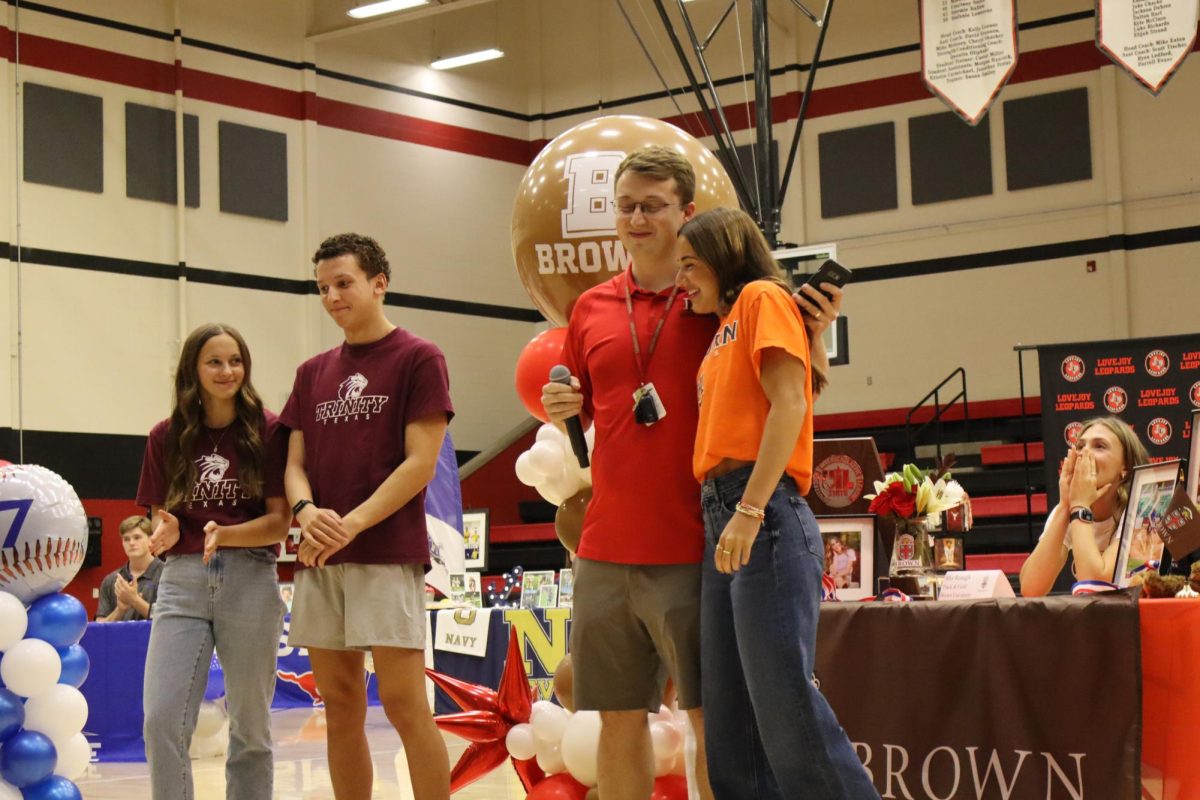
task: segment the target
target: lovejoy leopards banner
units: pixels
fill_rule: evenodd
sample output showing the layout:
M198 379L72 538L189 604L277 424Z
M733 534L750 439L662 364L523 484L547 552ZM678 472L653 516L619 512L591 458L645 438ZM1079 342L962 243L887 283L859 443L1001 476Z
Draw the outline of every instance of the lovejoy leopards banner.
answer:
M1096 416L1117 415L1130 424L1154 461L1187 457L1192 434L1191 421L1193 410L1200 407L1200 335L1179 336L1038 346L1042 405L1042 433L1045 446L1045 475L1050 507L1057 503L1057 482L1060 463L1081 432L1082 422Z

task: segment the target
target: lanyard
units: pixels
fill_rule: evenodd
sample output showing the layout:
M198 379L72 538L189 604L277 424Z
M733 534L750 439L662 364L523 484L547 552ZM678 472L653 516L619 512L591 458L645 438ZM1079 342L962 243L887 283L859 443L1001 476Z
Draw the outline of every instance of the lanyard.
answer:
M648 345L645 364L642 360L639 339L636 329L634 319L632 300L629 284L632 279L632 274L626 273L624 287L627 310L635 359L642 385L646 384L646 374L660 334L664 324L679 291L679 287L673 287L662 314L655 327Z

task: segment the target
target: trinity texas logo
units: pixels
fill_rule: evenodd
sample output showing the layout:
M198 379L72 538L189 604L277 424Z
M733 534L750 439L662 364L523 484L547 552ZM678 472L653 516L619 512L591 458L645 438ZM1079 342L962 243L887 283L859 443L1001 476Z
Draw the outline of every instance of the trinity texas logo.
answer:
M385 395L365 395L364 391L368 384L368 379L360 373L355 373L346 378L338 387L338 399L319 403L316 407L316 422L326 423L330 421L336 423L359 419L370 420L372 415L380 413L389 398Z
M1148 438L1156 445L1165 445L1171 438L1173 430L1170 422L1162 416L1154 419L1148 424L1147 431Z
M1192 385L1189 391L1189 396L1193 406L1200 408L1200 381L1198 381Z
M1145 359L1145 369L1151 376L1160 377L1168 372L1170 361L1168 354L1162 350L1157 349L1148 353Z
M1127 407L1128 401L1128 395L1122 387L1116 386L1112 386L1105 391L1103 400L1105 408L1111 413L1116 414L1121 412Z
M854 503L861 497L865 483L863 470L857 461L844 454L836 454L823 459L813 472L813 490L821 501L831 508L844 508Z
M189 508L195 503L201 503L202 507L207 508L210 501L224 507L227 500L232 506L237 506L239 499L249 499L248 495L243 492L236 478L225 478L231 461L217 453L210 453L202 456L196 460L198 479L193 487L188 503Z
M1083 378L1085 373L1085 365L1083 359L1075 355L1070 355L1063 359L1060 370L1063 378L1070 382L1076 382Z

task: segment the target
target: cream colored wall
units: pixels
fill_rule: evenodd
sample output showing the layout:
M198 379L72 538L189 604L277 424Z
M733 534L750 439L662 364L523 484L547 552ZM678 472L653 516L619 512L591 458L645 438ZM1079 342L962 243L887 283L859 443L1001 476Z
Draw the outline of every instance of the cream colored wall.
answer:
M983 124L991 126L995 193L987 197L913 208L908 196L907 119L946 110L935 98L808 120L783 217L783 239L805 243L836 241L844 264L859 268L1193 225L1199 216L1200 155L1192 143L1200 121L1200 62L1193 56L1157 99L1113 67L1007 86ZM321 237L349 228L376 235L391 255L397 292L529 309L513 268L509 243L510 207L523 166L187 98L184 108L201 121L201 207L184 213L184 254L191 266L297 280L311 278L310 254ZM908 406L957 365L967 367L972 400L1017 395L1015 344L1171 334L1200 330L1200 314L1188 291L1200 246L1190 244L857 284L848 295L845 311L851 318L851 365L837 368L822 412ZM345 23L337 3L270 0L184 0L178 7L185 36L454 99L531 115L602 104L613 112L672 117L677 110L664 99L611 107L615 101L662 88L611 0L504 0L353 35L305 37ZM33 429L139 434L165 413L180 326L221 319L242 328L254 350L255 382L271 407L280 408L300 359L341 340L313 296L189 284L182 298L175 282L26 264L21 299L25 319L24 424ZM105 194L96 195L16 182L12 125L0 125L0 178L21 192L23 245L173 265L179 240L173 207L124 198L124 101L173 108L172 96L23 65L21 79L99 95L105 100ZM388 306L390 319L438 343L447 354L457 415L451 430L460 449L484 449L525 417L512 389L512 367L539 325ZM1092 120L1093 179L1014 193L1004 187L1003 100L1077 87L1087 88ZM595 113L531 122L193 47L182 49L185 67L521 140L549 138ZM896 122L900 208L831 221L820 218L817 135L880 121ZM216 137L222 119L288 134L289 220L281 223L220 213ZM911 44L919 37L911 3L842 3L838 4L826 43L826 60ZM170 64L172 43L25 10L22 31ZM174 4L165 0L53 0L56 6L168 32L176 26ZM0 306L9 311L0 339L5 355L0 375L0 425L15 425L15 280L13 267L1 261ZM771 3L772 64L808 62L816 30L786 3ZM919 71L916 51L828 67L818 71L818 91ZM730 20L708 53L715 78L738 74L750 68L749 7L741 3L741 50ZM670 86L684 81L648 0L625 0ZM435 53L489 44L490 38L509 53L503 61L437 74L425 66ZM1021 53L1093 39L1094 19L1022 32ZM703 36L726 3L700 0L688 6ZM6 120L16 111L11 63L0 63ZM793 71L772 81L775 96L802 90L807 74ZM14 192L0 196L0 225L15 242ZM796 123L787 120L774 130L783 158ZM1064 0L1052 9L1056 15L1092 8L1089 0ZM722 88L726 104L741 104L753 87ZM1048 15L1046 7L1025 4L1023 20ZM678 98L686 113L697 109L693 98Z

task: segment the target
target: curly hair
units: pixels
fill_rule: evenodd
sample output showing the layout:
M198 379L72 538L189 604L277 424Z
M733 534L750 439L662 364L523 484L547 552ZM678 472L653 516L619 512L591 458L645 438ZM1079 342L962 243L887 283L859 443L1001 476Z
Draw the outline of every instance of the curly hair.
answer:
M314 267L321 261L344 255L354 255L369 280L382 273L390 282L391 276L390 267L386 254L377 241L370 237L354 233L343 233L326 238L320 245L312 258Z

